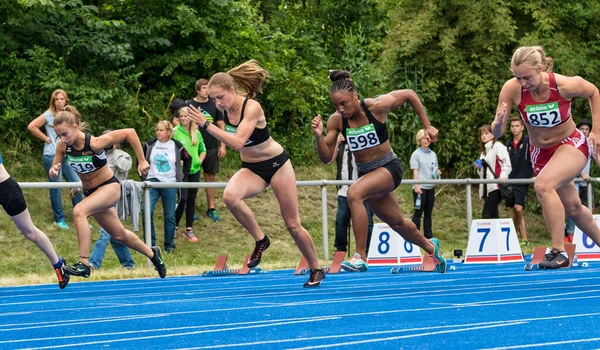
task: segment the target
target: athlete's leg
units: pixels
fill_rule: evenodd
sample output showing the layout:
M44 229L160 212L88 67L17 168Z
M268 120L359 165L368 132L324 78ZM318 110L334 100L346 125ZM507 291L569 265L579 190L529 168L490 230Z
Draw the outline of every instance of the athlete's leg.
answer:
M279 203L281 213L287 229L290 233L299 249L307 260L311 269L315 269L319 268L318 258L315 247L310 234L301 224L299 212L295 173L291 161L288 160L276 173L271 180L271 186Z
M572 181L585 165L587 160L583 153L570 145L562 145L555 152L547 164L538 175L535 181L535 191L540 202L547 227L550 232L552 240L552 247L564 251L564 237L565 205L569 214L596 244L600 244L600 231L594 222L589 209L582 208L579 196Z
M223 198L224 202L234 216L240 223L252 236L257 241L262 240L265 236L262 230L257 223L252 211L243 200L246 198L254 197L267 187L267 183L257 175L248 169L242 168L230 178L223 194Z
M54 249L52 244L44 232L38 229L33 223L28 209L24 209L26 210L18 214L10 217L11 219L22 234L29 240L36 244L48 258L52 265L57 264L59 259Z

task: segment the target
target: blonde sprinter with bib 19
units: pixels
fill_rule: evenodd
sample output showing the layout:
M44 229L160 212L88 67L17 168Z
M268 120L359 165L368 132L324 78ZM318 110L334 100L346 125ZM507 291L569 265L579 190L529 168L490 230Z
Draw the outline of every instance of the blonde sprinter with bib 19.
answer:
M568 266L568 257L564 249L564 231L565 213L598 245L600 245L600 230L594 221L590 210L583 206L573 180L587 164L589 151L585 135L576 126L571 116L571 98L576 97L587 98L590 106L594 127L588 137L596 159L600 150L600 136L596 129L600 123L600 97L598 87L578 76L570 77L553 73L553 61L540 46L519 47L513 54L511 68L514 78L506 81L500 93L496 115L492 125L492 130L495 137L503 136L511 108L516 105L526 126L530 139L531 160L535 177L535 191L542 208L547 227L552 238L552 250L548 250L544 260L538 265L545 269L555 269Z
M267 121L260 103L253 99L261 90L264 79L268 78L268 73L253 59L231 70L213 75L208 84L210 96L214 98L219 108L224 111L225 131L207 121L198 108L190 107L192 117L198 125L232 149L239 151L242 162L242 169L232 176L223 194L224 202L235 217L253 237L256 242L255 248L248 263L249 268L259 264L262 254L270 245L269 240L257 223L253 213L243 200L257 195L270 185L277 199L286 227L309 264L311 272L305 287L317 287L325 276L319 265L316 249L309 233L301 224L299 213L295 173L288 155L281 145L272 139L268 130Z
M104 229L113 237L127 246L147 256L153 263L161 278L166 276L166 267L161 258L159 248L146 246L136 234L124 228L114 207L121 197L121 185L107 164L105 150L123 141L127 140L135 152L139 163L138 170L140 176L147 173L149 165L145 159L141 143L134 129L127 129L115 130L98 137L94 137L84 132L87 126L82 120L78 111L73 107L68 106L55 116L53 124L54 129L61 142L57 144L56 153L53 164L49 171L49 176L54 179L58 177L63 159L67 160L68 165L72 167L82 181L84 198L73 210L73 217L77 233L80 255L78 263L64 268L66 274L88 278L90 274L89 255L91 240L91 231L88 221L88 216L93 216Z
M402 165L392 150L386 128L387 116L390 110L409 103L420 119L427 139L436 141L438 130L431 125L419 97L411 90L397 90L378 97L359 100L356 89L349 72L341 70L331 70L329 77L332 82L330 97L337 110L327 121L326 137L323 137L323 125L320 114L312 120L312 129L316 139L317 152L321 161L326 164L330 162L333 154L339 132L344 135L355 157L360 178L348 188L347 197L352 216L352 225L356 242L356 252L350 260L342 263L342 268L349 271L366 271L368 267L366 261L366 245L368 225L367 213L364 205L365 201L375 214L408 241L420 247L433 257L438 272L445 273L446 263L439 249L439 241L435 238L429 240L420 233L413 222L403 216L394 191L402 181Z

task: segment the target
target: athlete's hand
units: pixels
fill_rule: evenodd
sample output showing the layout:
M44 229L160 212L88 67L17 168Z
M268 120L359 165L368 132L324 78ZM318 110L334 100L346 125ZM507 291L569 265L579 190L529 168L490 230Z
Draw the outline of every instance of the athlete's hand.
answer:
M191 105L185 110L185 114L194 122L201 127L203 127L206 122L206 118L202 112L198 109Z
M61 169L61 163L60 163L53 165L49 170L49 177L54 180L57 179L60 173Z
M596 159L598 160L600 156L600 137L597 133L592 130L589 135L589 141L592 146L593 150L592 149L593 153L592 156Z
M150 167L148 162L144 159L145 160L140 161L138 165L138 174L142 177L146 175Z
M223 144L219 147L218 152L218 158L221 159L225 157L227 152L225 144Z
M311 126L312 130L316 137L318 137L322 136L323 130L323 125L320 114L319 116L318 114L312 121Z
M495 116L494 121L497 124L501 125L505 125L508 118L507 107L506 103L504 101L498 108Z
M425 135L430 142L436 142L438 137L438 129L430 125L429 127L424 128Z

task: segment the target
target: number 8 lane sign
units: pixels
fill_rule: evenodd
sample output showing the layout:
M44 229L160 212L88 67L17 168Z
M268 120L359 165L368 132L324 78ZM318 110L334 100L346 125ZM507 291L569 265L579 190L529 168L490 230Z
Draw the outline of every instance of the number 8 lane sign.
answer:
M379 266L391 266L415 264L422 264L422 260L421 249L417 246L407 241L401 236L390 228L387 224L381 223L376 223L374 225L368 253L368 264Z
M583 232L576 226L574 233L573 241L572 243L576 245L576 255L579 261L600 261L600 248ZM600 215L594 215L594 221L596 225L600 226Z
M524 261L517 236L512 219L483 219L481 220L473 220L471 226L468 243L467 252L464 263L491 263L514 262L520 262Z

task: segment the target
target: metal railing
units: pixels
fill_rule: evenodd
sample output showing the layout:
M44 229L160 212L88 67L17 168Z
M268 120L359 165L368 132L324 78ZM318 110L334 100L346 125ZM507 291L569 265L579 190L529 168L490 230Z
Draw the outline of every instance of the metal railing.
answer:
M145 181L141 182L144 193L143 192L144 203L144 221L145 243L150 246L151 244L151 236L150 227L151 223L150 210L150 188L226 188L227 182L198 182L194 183L184 182L155 182ZM297 187L318 186L322 187L321 188L322 232L324 259L329 260L328 218L327 199L327 186L333 186L350 185L355 182L352 180L316 180L312 181L296 181ZM470 226L473 219L472 200L472 186L481 184L500 183L498 179L451 179L429 180L425 181L417 180L403 180L402 185L428 184L443 185L441 184L458 185L466 185L466 220L468 232L470 232ZM24 189L76 188L81 188L81 182L76 183L70 182L22 182L18 184ZM587 207L592 209L593 197L592 183L600 182L600 178L591 178L587 181L582 179L576 179L575 182L588 182L587 190L588 194L587 199L588 200ZM534 179L510 179L505 182L511 184L530 184L534 183Z

